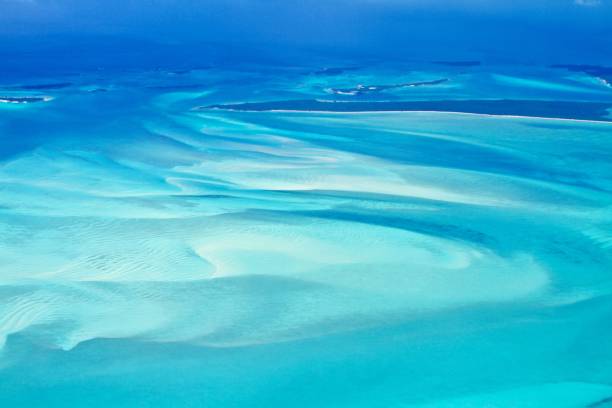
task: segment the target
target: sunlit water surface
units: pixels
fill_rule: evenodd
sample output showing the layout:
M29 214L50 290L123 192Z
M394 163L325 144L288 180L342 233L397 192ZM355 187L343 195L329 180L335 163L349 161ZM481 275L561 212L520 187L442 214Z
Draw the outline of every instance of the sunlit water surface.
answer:
M292 99L420 100L504 98L611 102L612 90L596 78L562 70L498 70L439 68L432 70L355 69L328 75L300 69L278 71L210 69L185 73L141 72L38 79L33 83L71 82L66 87L5 92L14 96L45 95L54 99L33 104L0 104L0 404L4 406L51 407L603 407L612 395L612 123L605 122L428 112L237 112L194 108L213 104ZM450 79L431 86L399 87L364 95L336 95L331 91L363 84L395 84Z

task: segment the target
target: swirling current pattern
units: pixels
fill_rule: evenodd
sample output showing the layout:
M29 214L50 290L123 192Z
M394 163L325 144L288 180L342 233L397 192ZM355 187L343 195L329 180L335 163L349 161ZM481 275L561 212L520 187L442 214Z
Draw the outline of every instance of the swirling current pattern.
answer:
M2 108L0 166L0 399L12 406L65 406L66 399L88 401L87 406L330 406L339 407L604 406L612 393L612 137L612 124L603 122L431 112L244 112L190 109L205 102L217 103L222 88L226 102L261 85L262 79L248 77L229 90L212 81L197 92L138 86L131 82L54 89L56 99L35 104ZM303 81L290 92L312 92L325 87ZM584 93L603 92L583 81ZM288 88L281 80L274 92Z

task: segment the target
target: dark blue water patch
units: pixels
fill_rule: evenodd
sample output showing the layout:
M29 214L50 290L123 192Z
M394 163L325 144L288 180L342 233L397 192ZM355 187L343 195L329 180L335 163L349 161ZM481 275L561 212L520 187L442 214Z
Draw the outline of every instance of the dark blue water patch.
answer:
M449 66L456 67L469 67L480 66L482 62L478 61L435 61L432 63L439 65Z
M177 70L169 70L168 73L170 75L185 75L190 73L194 70L190 69L181 69Z
M569 123L547 122L526 122L521 124L524 126L536 128L556 130L573 132L576 131L585 132L585 126L574 125ZM588 127L588 132L609 133L610 129L605 127Z
M165 90L163 91L171 90L169 91L176 90L193 90L206 88L208 86L205 84L167 84L169 85L164 85L146 86L147 89L158 90Z
M17 90L52 90L61 89L69 87L73 85L71 82L62 82L60 83L49 83L41 84L21 85L8 87L4 87L4 89Z
M503 99L481 100L394 101L357 101L353 102L335 101L327 101L312 99L304 100L289 100L262 102L250 102L235 104L221 104L201 107L197 109L217 109L239 111L308 111L331 112L374 112L397 111L432 111L498 115L590 120L599 121L612 121L607 115L612 103L597 102L562 101L540 100L513 100Z
M334 67L324 68L313 72L314 75L325 76L335 76L340 75L349 71L354 71L360 69L360 67L356 67L352 66L350 67Z

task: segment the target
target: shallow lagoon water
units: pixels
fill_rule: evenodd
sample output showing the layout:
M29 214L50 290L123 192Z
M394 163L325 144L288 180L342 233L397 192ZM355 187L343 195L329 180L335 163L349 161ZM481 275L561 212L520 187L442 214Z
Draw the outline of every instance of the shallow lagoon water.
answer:
M69 401L92 407L237 406L429 407L604 406L612 394L611 292L612 240L612 122L435 112L243 112L193 109L198 106L293 99L331 98L325 89L369 84L399 84L448 77L449 81L429 87L393 88L379 95L356 95L357 100L430 100L504 98L612 103L610 91L586 75L557 70L434 68L410 71L364 67L321 77L314 69L228 71L214 68L180 75L158 72L82 75L77 78L45 78L34 83L72 83L64 88L43 90L55 98L45 103L0 108L0 399L6 406L59 407Z

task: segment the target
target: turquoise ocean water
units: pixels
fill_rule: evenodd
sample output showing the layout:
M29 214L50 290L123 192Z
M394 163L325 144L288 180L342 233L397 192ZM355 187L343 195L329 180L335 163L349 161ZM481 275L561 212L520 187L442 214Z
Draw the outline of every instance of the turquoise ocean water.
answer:
M5 79L0 106L0 407L606 407L612 395L612 121L606 106L612 106L612 89L603 77L563 68L428 64L402 67L373 66L266 68L211 68L182 71L129 71ZM459 112L409 111L369 111L356 102L449 101L460 101ZM508 101L503 115L479 114L490 99ZM236 104L278 102L274 109L236 110ZM291 100L311 101L300 109L282 109ZM331 107L324 113L307 108L314 103ZM354 102L355 109L334 109ZM18 98L39 98L28 104Z

